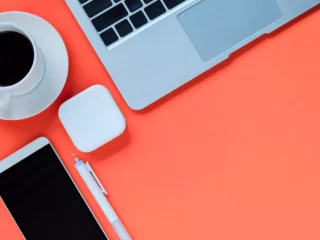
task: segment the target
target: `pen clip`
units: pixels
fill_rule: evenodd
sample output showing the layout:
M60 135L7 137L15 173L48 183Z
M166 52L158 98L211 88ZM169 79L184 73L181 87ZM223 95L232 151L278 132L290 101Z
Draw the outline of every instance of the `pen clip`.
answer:
M98 184L104 194L106 195L108 194L106 190L105 189L97 176L91 167L88 161L86 164L87 168L94 178Z

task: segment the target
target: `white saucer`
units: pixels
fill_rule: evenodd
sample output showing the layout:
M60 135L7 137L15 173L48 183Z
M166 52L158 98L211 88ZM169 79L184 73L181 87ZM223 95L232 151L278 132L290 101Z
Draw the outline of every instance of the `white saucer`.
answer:
M66 81L68 73L69 63L68 55L66 47L59 33L45 20L37 16L28 13L20 12L8 12L0 14L0 22L9 22L17 24L26 29L34 38L44 55L46 63L46 71L42 82L31 92L25 95L12 97L7 110L0 114L0 119L9 120L18 120L31 117L43 111L53 103L61 93Z

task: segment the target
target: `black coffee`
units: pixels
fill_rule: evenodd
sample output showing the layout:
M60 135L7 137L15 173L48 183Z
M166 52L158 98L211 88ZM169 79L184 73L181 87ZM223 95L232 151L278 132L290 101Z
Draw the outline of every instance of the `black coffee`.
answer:
M15 84L22 80L26 76L30 70L33 64L34 58L34 52L32 44L28 38L21 34L16 32L10 31L5 32L0 32L0 86L10 86Z

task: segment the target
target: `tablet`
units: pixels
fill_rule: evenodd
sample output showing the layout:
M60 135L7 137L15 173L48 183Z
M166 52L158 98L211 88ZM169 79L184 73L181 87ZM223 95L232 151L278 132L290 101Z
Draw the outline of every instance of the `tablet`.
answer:
M86 240L90 239L99 240L106 240L108 239L65 168L49 141L45 138L39 138L0 162L0 197L15 221L24 236L25 239L36 240L55 240L59 239L64 240Z

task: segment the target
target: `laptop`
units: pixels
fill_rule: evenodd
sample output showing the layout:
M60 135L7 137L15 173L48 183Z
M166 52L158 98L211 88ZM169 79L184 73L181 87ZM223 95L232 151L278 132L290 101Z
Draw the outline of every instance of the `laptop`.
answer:
M298 16L319 4L320 0L65 0L101 60L129 107L135 110L139 110L144 108L183 85L214 66L227 59L230 54L262 35L270 33Z

